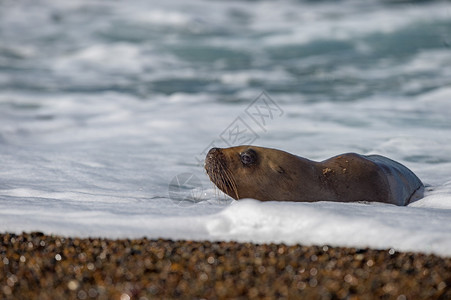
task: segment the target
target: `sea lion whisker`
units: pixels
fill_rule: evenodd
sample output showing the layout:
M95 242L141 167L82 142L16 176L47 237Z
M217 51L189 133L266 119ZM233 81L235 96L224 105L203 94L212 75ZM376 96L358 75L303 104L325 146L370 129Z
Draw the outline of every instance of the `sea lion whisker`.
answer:
M220 190L222 190L222 181L220 177L222 175L220 175L222 171L220 167L216 165L216 164L212 166L207 164L205 164L205 170L207 174L210 178L212 184L213 184L215 192L215 196L218 197L220 196L219 191Z
M219 165L218 167L218 171L214 173L216 174L215 175L213 179L218 188L225 193L227 193L228 189L227 182L228 184L228 180L225 177L225 173L226 171L223 165Z
M226 194L234 194L236 197L236 199L239 199L239 195L235 177L234 177L232 172L227 167L224 162L220 159L215 159L213 163L206 163L205 166L206 171L211 180L216 186L218 188Z
M221 186L221 190L226 191L228 190L227 180L228 179L224 177L227 175L223 174L226 172L222 171L219 178L219 182Z
M223 181L223 182L227 188L232 190L235 194L237 194L236 183L232 173L221 161L220 164L222 171L220 174L221 174Z
M239 199L238 189L237 189L235 177L234 177L232 172L229 170L227 170L226 175L228 176L231 187L236 196L236 199Z
M233 192L234 188L229 176L226 172L224 172L223 177L223 184L224 190L225 190L227 194Z
M232 177L232 175L230 171L228 170L224 170L223 174L225 178L224 178L226 182L226 186L232 191L229 192L234 192L236 195L236 185Z

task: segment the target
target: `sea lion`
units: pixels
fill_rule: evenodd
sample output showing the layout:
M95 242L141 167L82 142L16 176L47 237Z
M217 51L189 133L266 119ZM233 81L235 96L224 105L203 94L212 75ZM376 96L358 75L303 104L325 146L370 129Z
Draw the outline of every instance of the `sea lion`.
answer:
M210 179L220 190L235 199L252 198L263 201L294 201L305 202L322 201L353 202L360 201L389 203L402 206L422 197L423 184L417 176L405 166L388 158L377 155L370 155L366 156L353 153L342 154L320 162L312 161L280 150L253 146L245 145L228 148L212 148L208 153L205 160L205 168Z

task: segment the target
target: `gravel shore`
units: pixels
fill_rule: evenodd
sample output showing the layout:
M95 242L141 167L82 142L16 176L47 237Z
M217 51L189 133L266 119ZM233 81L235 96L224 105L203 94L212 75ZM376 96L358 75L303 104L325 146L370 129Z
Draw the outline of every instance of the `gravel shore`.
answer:
M195 299L255 298L264 299L451 299L451 259L415 253L399 253L392 250L381 251L377 250L345 248L274 244L258 244L227 242L200 242L138 239L133 240L83 239L43 235L42 233L20 234L0 234L0 299L170 299L174 298Z

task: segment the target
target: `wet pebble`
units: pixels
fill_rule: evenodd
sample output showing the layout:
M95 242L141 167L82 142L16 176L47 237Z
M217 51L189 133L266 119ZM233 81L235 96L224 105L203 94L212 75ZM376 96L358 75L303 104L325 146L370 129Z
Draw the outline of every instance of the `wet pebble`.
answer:
M277 298L324 299L451 299L451 258L446 258L416 253L401 253L392 249L382 250L344 248L326 246L308 247L299 245L289 246L281 244L257 244L230 242L201 242L139 239L133 240L83 239L48 236L41 233L19 234L0 234L0 299L121 299L222 298L273 299Z

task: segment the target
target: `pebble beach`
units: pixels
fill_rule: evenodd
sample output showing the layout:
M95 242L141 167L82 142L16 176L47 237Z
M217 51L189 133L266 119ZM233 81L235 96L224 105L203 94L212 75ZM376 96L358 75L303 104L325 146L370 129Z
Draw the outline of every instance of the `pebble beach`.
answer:
M382 250L275 244L259 244L228 242L205 242L138 239L114 240L99 238L82 239L31 233L15 234L5 233L0 235L0 299L172 299L176 298L193 299L415 299L451 299L451 258L417 253L400 253L392 249Z
M64 0L0 1L0 300L7 299L308 299L451 299L451 1L389 1L373 0L303 1L295 0L265 1L150 0L108 1ZM426 186L424 198L405 207L373 203L295 202L243 200L235 201L224 196L209 179L202 164L210 148L247 144L278 149L318 162L345 153L386 156L410 168Z

